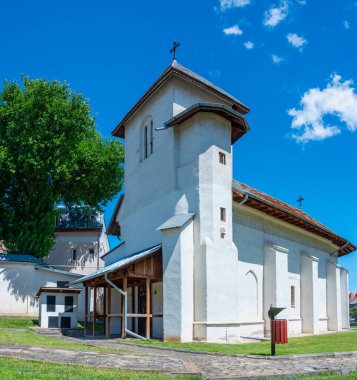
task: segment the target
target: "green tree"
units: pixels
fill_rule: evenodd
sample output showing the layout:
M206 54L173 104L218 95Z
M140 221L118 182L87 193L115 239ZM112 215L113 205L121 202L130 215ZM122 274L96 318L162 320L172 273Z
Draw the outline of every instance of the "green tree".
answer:
M32 80L24 76L21 82L5 82L0 97L0 238L4 243L9 253L28 253L40 258L48 254L54 244L54 223L57 212L56 205L62 203L68 206L82 205L94 208L99 210L122 189L124 149L121 143L112 139L103 139L95 128L95 122L90 105L83 96L70 89L68 84L40 79Z

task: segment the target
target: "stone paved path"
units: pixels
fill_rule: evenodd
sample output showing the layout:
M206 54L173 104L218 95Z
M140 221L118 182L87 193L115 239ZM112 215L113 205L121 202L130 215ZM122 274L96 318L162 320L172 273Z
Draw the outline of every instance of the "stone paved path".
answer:
M45 347L34 347L11 344L0 344L0 356L73 364L88 365L99 367L105 367L118 368L126 370L137 370L156 371L170 374L199 375L207 379L261 378L275 376L289 376L297 374L308 374L329 371L335 371L342 373L357 369L357 352L338 354L314 355L299 355L275 358L250 356L237 356L213 354L180 352L167 349L159 350L155 348L124 344L111 340L97 340L85 341L75 338L66 338L64 339L91 345L119 349L118 353L111 353L87 351L78 351Z

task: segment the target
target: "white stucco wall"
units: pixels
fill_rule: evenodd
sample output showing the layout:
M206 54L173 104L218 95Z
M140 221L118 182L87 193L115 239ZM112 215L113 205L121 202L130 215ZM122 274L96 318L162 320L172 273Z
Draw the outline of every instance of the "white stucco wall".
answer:
M340 305L345 302L345 296L340 296L339 283L339 266L336 267L336 257L329 254L336 251L336 247L325 240L295 227L271 218L260 212L242 206L234 211L234 224L233 228L234 240L238 248L240 271L238 283L244 284L244 274L252 271L256 276L260 293L267 296L263 302L263 310L259 314L259 318L266 319L266 331L268 327L266 314L271 300L279 304L274 305L288 308L277 317L288 318L289 334L294 335L304 332L316 333L331 330L335 331L341 329L341 323L331 321L342 319L342 310ZM286 255L287 265L279 263L280 287L269 286L272 274L269 262L275 260L263 247L268 242L289 250ZM295 286L295 308L290 306L290 292L291 286ZM245 314L243 303L240 317ZM347 287L344 276L344 295ZM278 295L283 292L279 302ZM331 304L329 311L326 307ZM264 262L267 266L264 269Z
M108 239L104 231L75 231L71 232L68 231L64 232L55 232L56 242L50 254L43 259L49 264L54 266L58 269L75 273L84 274L90 273L104 266L104 262L100 257L98 260L98 241L99 243L99 257L106 253L109 249ZM77 260L73 261L72 258L72 250L76 249ZM90 254L90 249L94 249L94 254Z
M71 323L70 328L76 328L78 320L78 298L77 294L59 293L42 293L38 302L40 306L39 319L41 328L48 328L49 317L59 317L58 329L61 325L61 317L67 317L71 318ZM55 311L47 311L47 296L52 296L56 297ZM69 296L73 297L73 312L65 312L65 297Z
M299 334L303 330L326 331L331 324L331 298L327 289L334 285L338 295L339 314L346 308L341 293L345 294L346 286L339 288L341 282L346 283L345 276L333 276L327 269L327 261L336 265L336 257L330 255L337 248L324 239L244 206L238 209L232 203L232 165L231 124L220 116L206 113L197 114L176 127L154 132L153 145L155 151L144 160L141 144L143 140L141 134L145 120L153 120L154 128L161 128L171 117L198 102L223 102L219 98L177 78L167 82L141 107L125 126L125 197L117 217L122 231L121 239L126 242L105 258L106 266L122 257L158 244L163 243L164 282L163 286L164 338L188 341L193 338L214 341L234 341L245 335L263 335L265 329L268 334L267 309L271 302L287 308L279 317L289 319L289 335ZM193 223L192 250L185 230L160 233L157 228L172 216L181 213L196 213ZM226 222L220 221L219 214L220 207L226 208ZM218 152L226 154L226 165L219 164ZM317 259L313 263L306 263L301 258L303 254ZM295 288L295 305L290 305L291 287ZM312 301L313 314L305 312ZM312 283L313 297L306 297ZM182 273L182 267L187 267L187 273ZM192 251L192 257L186 253Z
M63 274L56 272L51 272L46 270L36 269L34 264L26 263L0 262L0 298L2 301L0 307L0 316L32 316L37 317L39 312L39 308L38 301L34 298L40 287L57 287L57 281L73 281L78 278L72 275ZM79 305L78 316L80 320L83 320L84 314L84 295L80 294L79 299ZM81 287L79 284L77 287Z

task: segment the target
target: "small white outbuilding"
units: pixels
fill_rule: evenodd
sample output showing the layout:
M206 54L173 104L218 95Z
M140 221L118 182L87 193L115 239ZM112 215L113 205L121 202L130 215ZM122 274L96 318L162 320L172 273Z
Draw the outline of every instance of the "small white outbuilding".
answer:
M78 320L78 295L82 289L76 288L43 287L41 287L35 297L39 300L39 324L41 328L59 328L63 329L68 328L76 328Z

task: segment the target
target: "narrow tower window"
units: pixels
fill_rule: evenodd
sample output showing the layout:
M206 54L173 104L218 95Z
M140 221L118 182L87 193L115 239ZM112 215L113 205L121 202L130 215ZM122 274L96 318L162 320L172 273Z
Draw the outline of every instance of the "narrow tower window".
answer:
M219 153L219 162L224 165L226 165L226 155L224 153L220 152Z
M148 128L146 125L144 128L144 158L145 160L148 156Z
M77 250L76 249L72 249L72 261L76 261L77 259Z
M291 308L295 308L295 286L291 286Z
M226 220L226 209L221 207L220 210L220 220L225 222Z
M150 126L150 154L153 154L153 134L154 130L153 126L153 122L151 119Z

